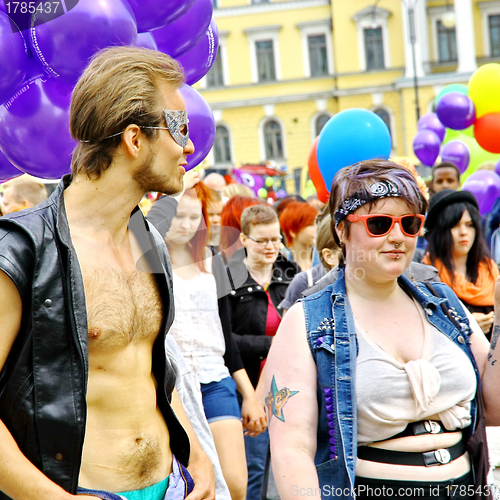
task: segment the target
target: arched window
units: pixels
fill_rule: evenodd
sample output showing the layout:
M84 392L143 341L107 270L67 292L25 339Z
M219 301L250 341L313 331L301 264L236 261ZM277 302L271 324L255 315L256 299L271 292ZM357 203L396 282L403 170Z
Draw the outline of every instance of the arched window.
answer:
M215 162L216 164L227 163L231 163L231 156L229 138L229 132L227 128L221 124L216 127L216 135L214 144Z
M315 128L316 136L318 136L325 125L331 117L330 115L324 114L320 114L316 119L315 124Z
M390 134L392 138L392 136L391 119L388 111L382 108L381 108L374 110L374 113L378 115L384 122L388 128Z
M283 150L283 143L281 126L277 121L273 120L269 120L264 127L264 131L265 149L266 159L280 159L284 157Z

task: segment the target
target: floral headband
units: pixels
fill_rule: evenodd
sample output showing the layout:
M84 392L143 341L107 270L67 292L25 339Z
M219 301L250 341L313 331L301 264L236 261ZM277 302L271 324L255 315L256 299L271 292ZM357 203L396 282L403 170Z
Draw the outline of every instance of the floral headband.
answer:
M355 211L366 203L373 202L382 198L391 197L401 197L401 193L397 185L390 181L386 180L382 180L371 185L368 192L364 190L356 192L354 195L346 199L336 211L334 215L335 223L336 228L347 216Z

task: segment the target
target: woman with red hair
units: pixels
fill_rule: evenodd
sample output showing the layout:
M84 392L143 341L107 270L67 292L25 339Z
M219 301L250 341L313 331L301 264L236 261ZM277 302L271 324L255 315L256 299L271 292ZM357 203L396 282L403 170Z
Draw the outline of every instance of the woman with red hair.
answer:
M241 225L240 223L241 215L244 209L251 206L257 205L261 202L256 198L245 196L235 195L228 200L223 209L221 215L221 228L219 250L224 252L227 259L231 257L236 250L243 248L240 239Z
M218 289L216 279L212 271L212 253L208 248L209 234L207 204L212 201L213 195L201 181L194 188L185 192L180 199L174 217L163 228L162 234L167 244L172 262L175 309L175 319L169 331L178 344L194 379L199 383L204 410L212 433L224 476L233 500L244 500L247 486L247 474L243 430L255 436L267 426L264 409L257 400L254 389L232 340L230 320L225 321L224 310L229 311L228 306L224 306L227 296L218 299ZM154 217L160 208L156 206L162 202L163 198L155 204L148 216ZM238 402L236 388L242 394L243 402L241 410ZM170 202L166 196L165 204Z
M287 247L291 251L290 259L298 264L303 272L312 268L313 255L313 251L315 243L315 236L316 230L315 219L318 211L305 202L292 202L284 209L279 218L280 226L286 240Z

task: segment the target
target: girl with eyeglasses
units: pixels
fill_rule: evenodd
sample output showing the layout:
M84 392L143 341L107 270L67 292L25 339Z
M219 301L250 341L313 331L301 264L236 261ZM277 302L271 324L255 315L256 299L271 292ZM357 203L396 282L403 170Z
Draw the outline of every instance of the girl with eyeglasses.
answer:
M477 390L481 383L487 424L500 424L500 400L498 393L500 366L478 324L447 285L418 283L401 275L411 262L423 223L427 202L410 170L390 161L370 160L342 169L335 175L330 196L333 235L342 252L340 272L335 283L293 305L284 317L271 347L266 366L266 382L272 464L281 500L300 497L315 498L429 498L470 497L475 480L466 444L479 422L477 415Z
M481 222L478 204L474 195L467 191L458 191L446 189L435 194L431 199L425 225L426 232L425 236L428 242L427 252L422 262L431 264L437 268L441 281L449 285L478 322L486 336L490 338L494 317L494 293L495 281L499 274L498 268L492 258L482 232Z
M281 320L282 310L279 304L283 300L289 283L300 270L298 265L287 260L280 252L281 243L280 226L276 212L269 204L261 203L244 209L240 218L241 231L240 240L243 247L235 252L229 261L228 272L233 276L240 276L243 269L247 275L246 280L229 293L233 337L239 349L245 368L264 408L264 394L263 379L260 374L274 335ZM247 494L248 499L256 500L260 498L269 439L266 431L257 437L245 436L245 445L249 478Z

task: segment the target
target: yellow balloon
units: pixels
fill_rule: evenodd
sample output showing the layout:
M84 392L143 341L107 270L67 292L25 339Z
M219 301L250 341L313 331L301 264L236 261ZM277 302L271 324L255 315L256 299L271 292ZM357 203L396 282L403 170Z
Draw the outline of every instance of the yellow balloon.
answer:
M500 112L500 64L496 63L490 63L482 66L474 72L469 82L469 96L475 104L477 118L489 113Z

